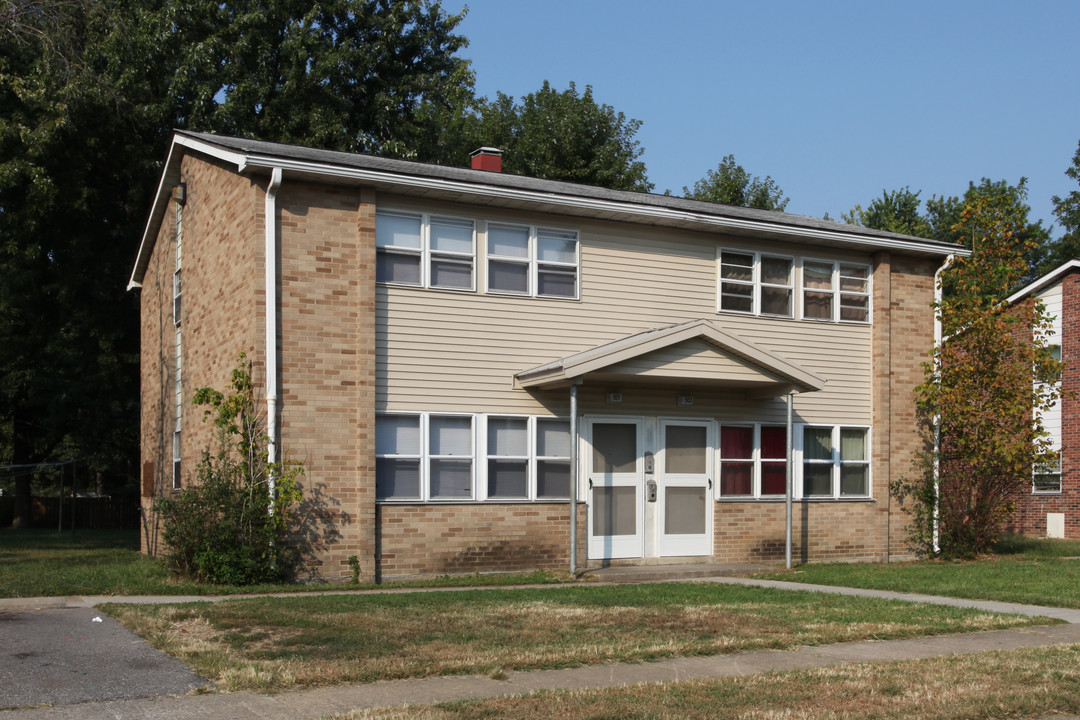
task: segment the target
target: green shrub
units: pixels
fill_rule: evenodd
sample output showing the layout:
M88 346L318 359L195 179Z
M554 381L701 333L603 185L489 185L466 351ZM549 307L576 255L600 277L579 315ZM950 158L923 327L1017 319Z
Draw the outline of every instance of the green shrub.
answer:
M179 494L159 499L154 507L160 514L165 552L162 558L167 568L174 573L209 583L239 585L281 581L290 578L299 554L287 541L290 529L290 509L303 498L296 479L304 472L302 466L293 462L269 463L255 402L249 364L241 354L239 365L233 370L228 395L206 387L196 390L194 404L206 407L204 420L214 417L215 442L203 451L195 483L189 483Z

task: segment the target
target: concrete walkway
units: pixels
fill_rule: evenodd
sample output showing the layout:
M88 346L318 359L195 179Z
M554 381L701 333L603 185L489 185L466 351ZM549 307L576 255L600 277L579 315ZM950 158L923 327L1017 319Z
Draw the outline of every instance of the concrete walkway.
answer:
M1039 647L1080 642L1080 610L1073 610L994 602L729 577L698 578L698 581L737 584L797 591L810 591L920 602L1060 619L1069 624L902 640L845 643L783 651L768 651L678 659L649 663L620 664L550 671L512 672L505 681L481 677L446 677L333 687L271 695L248 693L197 694L174 697L157 697L0 712L0 720L103 720L168 719L305 720L359 709L511 695L541 690L602 688L636 683L718 678L849 663L931 658L951 654ZM133 599L112 597L99 599L63 598L64 607L83 607L98 602L127 602ZM143 598L144 602L204 600L208 598Z

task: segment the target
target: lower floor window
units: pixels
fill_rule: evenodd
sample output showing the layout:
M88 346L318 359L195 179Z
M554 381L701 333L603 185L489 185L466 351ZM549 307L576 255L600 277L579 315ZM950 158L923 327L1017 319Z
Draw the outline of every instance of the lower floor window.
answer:
M382 500L452 501L469 500L536 500L568 498L570 489L570 422L560 419L525 416L457 415L430 413L384 413L376 417L376 496Z
M870 470L868 436L870 431L866 428L834 426L804 426L802 434L802 497L867 497L870 493Z
M720 434L720 496L726 497L786 496L787 478L787 431L785 426L759 425L721 425Z
M1054 461L1040 464L1035 466L1033 476L1033 489L1035 493L1061 493L1061 460L1059 456Z

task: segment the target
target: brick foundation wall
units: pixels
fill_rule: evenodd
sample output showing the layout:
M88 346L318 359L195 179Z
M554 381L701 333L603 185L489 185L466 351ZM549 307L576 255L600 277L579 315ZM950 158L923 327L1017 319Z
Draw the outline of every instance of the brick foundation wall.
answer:
M877 532L880 513L875 502L793 502L792 562L844 560L876 561L882 559L886 544L885 535ZM748 561L777 563L785 561L786 510L784 502L720 502L715 508L714 561L723 563Z
M570 536L567 503L491 505L476 504L416 505L381 504L376 510L379 547L377 578L381 581L398 577L485 572L526 572L536 570L563 570L569 567ZM580 504L578 516L578 567L585 567L585 505Z

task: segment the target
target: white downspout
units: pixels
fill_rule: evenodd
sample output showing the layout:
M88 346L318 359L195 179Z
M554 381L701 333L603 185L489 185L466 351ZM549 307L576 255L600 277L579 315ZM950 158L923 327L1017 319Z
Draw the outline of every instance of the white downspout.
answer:
M938 385L941 381L940 350L943 340L943 330L941 316L941 306L943 299L943 292L941 280L942 273L950 267L955 259L955 255L949 254L943 264L936 272L934 278L934 295L935 301L934 324L934 382ZM940 553L939 518L940 491L939 482L940 475L941 421L940 413L935 413L933 420L934 428L933 451L933 481L934 491L932 545L935 555Z
M793 561L792 557L793 539L793 457L793 392L788 392L786 398L786 456L785 529L785 567L791 570Z
M280 166L272 169L271 179L265 195L265 304L266 308L265 325L266 390L267 410L267 462L272 465L278 460L278 411L277 406L278 368L277 345L277 262L278 240L276 225L277 213L277 193L282 181L282 171ZM268 474L268 490L271 500L269 513L273 514L273 502L276 496L276 471L271 470Z
M578 441L577 408L578 402L577 383L570 386L570 438L571 442L570 483L570 525L569 529L570 537L570 557L569 568L572 578L577 576L577 546L578 542L577 531L578 491Z

